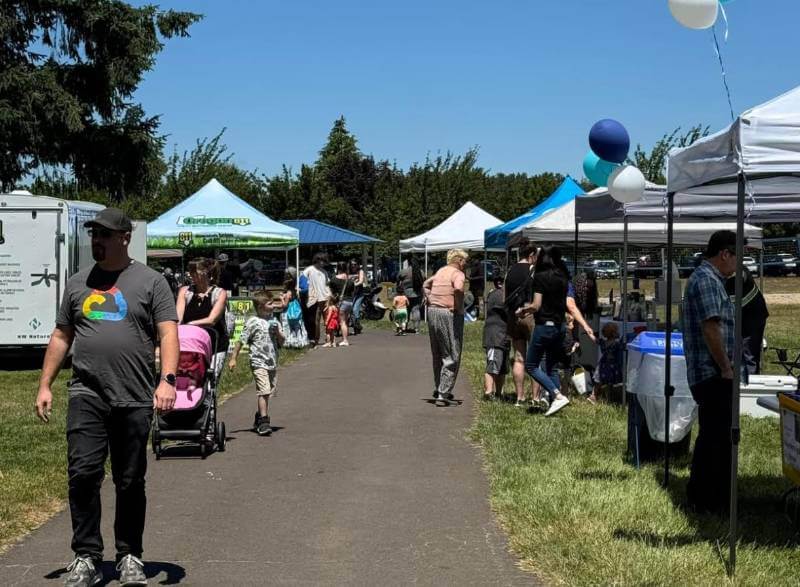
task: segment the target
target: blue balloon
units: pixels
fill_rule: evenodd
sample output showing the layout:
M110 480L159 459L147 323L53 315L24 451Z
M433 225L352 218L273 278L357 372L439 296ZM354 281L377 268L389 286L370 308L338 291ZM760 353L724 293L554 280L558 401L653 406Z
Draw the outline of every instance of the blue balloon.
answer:
M623 163L627 157L630 146L630 138L627 131L622 124L612 119L603 119L594 124L589 134L589 143L592 150L598 156L606 161L614 163Z
M586 155L583 162L583 169L586 176L591 182L598 186L603 187L607 186L608 179L611 174L619 165L599 158L593 151L589 151Z

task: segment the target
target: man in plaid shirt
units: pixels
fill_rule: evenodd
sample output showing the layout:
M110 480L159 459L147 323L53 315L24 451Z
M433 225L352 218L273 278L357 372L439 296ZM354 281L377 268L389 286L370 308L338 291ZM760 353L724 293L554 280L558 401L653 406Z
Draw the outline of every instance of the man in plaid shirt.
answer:
M726 291L725 280L736 271L736 233L724 230L714 233L710 238L703 263L694 272L689 280L684 297L683 312L683 339L688 381L693 396L699 407L699 433L695 444L687 495L690 506L698 511L724 513L729 507L729 476L731 449L730 435L734 342L734 306Z

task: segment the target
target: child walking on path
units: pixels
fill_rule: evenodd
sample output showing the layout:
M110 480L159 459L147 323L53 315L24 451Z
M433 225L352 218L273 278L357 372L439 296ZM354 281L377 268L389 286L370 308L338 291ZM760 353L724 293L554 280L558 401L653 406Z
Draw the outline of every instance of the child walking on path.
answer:
M339 325L339 313L338 300L337 296L332 294L328 299L324 315L324 320L326 332L326 342L322 347L331 348L336 346L336 332Z
M495 288L488 295L485 302L486 319L484 323L483 340L483 345L486 352L486 361L484 399L489 400L502 396L502 391L507 369L508 353L510 349L510 341L507 335L507 315L505 307L504 278L498 275L493 279Z
M405 335L408 321L408 314L409 298L401 293L394 296L393 300L394 314L394 319L396 330L396 336Z
M228 366L231 370L235 369L238 356L243 344L247 344L249 348L250 364L256 387L258 411L255 416L254 429L261 436L269 436L272 431L269 414L269 400L276 390L276 377L278 357L278 348L285 340L278 321L273 316L273 297L269 291L259 290L252 295L257 315L249 318L246 322L239 340L236 344Z

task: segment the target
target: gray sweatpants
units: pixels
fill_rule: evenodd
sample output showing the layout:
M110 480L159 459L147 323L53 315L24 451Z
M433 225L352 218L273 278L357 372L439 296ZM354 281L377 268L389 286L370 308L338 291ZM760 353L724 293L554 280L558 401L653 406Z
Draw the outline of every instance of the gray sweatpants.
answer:
M457 315L447 309L436 307L428 307L427 312L427 319L429 330L435 386L440 394L452 394L460 366L464 327L464 315Z

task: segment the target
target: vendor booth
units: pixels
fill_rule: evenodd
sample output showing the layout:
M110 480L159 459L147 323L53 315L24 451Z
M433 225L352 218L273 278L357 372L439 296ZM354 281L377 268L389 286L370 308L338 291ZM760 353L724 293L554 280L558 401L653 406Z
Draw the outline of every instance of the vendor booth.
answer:
M294 250L299 265L299 229L276 222L250 205L228 190L217 179L212 179L200 190L160 216L147 227L148 256L159 258L178 256L183 258L187 251L202 249L225 250L263 250L284 251L288 266L288 251ZM234 318L235 326L233 340L237 339L246 315L252 308L251 301L246 298L229 297L228 310Z
M299 243L299 231L295 228L276 222L250 205L228 190L216 179L212 179L200 190L160 216L147 226L147 242L149 250L230 249L288 250L296 249Z
M499 225L502 221L469 201L453 214L437 226L415 237L399 241L400 254L417 252L425 254L425 272L427 276L428 253L445 251L455 248L460 248L465 250L484 251L484 234L487 229Z
M742 373L742 270L747 221L764 222L800 222L800 86L766 103L744 112L726 129L700 140L688 147L671 151L668 163L667 208L669 245L673 243L674 223L675 218L686 219L735 218L737 225L737 248L734 373ZM737 529L737 479L741 380L735 376L733 384L731 434L732 438L730 520L729 544L731 569L735 568ZM672 385L668 378L664 383L664 394L669 402ZM646 204L631 205L631 215L645 209ZM665 484L669 476L669 460L665 457ZM671 312L667 317L668 334L672 329ZM667 365L671 359L667 343ZM671 287L667 294L671 303Z
M377 245L383 242L382 240L312 219L300 219L296 220L280 220L283 224L297 229L299 233L299 246L325 247L330 246L360 246L362 253L362 265L369 278L368 265L368 246L372 248L373 267L377 267ZM373 278L378 274L374 273Z
M524 214L497 226L487 229L484 234L484 247L486 251L507 251L510 237L520 227L527 225L551 211L560 208L585 192L571 177L567 176L557 189L542 202Z

